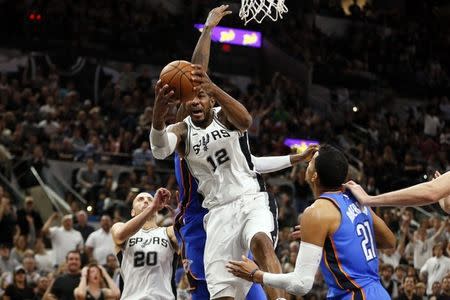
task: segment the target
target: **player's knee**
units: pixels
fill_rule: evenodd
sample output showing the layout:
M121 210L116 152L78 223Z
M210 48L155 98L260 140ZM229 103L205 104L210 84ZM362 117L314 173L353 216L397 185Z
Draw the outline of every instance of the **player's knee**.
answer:
M268 250L273 250L272 242L271 241L269 237L265 233L261 232L260 232L256 234L255 234L252 239L250 244L252 253L257 255L257 253L267 253Z

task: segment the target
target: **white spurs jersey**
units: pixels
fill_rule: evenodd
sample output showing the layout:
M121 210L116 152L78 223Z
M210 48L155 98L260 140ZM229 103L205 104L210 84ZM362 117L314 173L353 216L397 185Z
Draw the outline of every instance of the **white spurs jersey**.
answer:
M186 140L185 157L191 173L198 182L198 191L202 194L204 198L202 206L209 209L215 206L224 204L235 200L244 194L256 193L265 189L259 175L254 169L250 154L247 133L241 133L240 131L227 129L218 119L217 114L221 108L214 108L214 116L213 120L209 126L205 128L201 128L194 125L189 115L184 121L187 125L188 131Z
M173 269L172 265L175 252L170 242L170 239L167 234L167 228L163 227L159 227L146 230L141 229L124 243L121 251L117 255L120 265L121 276L124 282L122 294L120 299L135 300L166 300L175 299L171 286Z

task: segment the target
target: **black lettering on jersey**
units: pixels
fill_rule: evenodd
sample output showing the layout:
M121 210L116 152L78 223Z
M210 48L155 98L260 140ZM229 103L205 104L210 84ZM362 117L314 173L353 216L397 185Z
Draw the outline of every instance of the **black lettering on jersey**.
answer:
M221 137L219 130L215 130L211 132L211 134L214 140L220 139Z
M200 143L198 144L193 146L193 151L194 149L195 154L198 154L200 150Z
M143 241L141 247L144 248L149 245L152 244L151 240L149 239L145 239L147 240Z
M158 237L153 237L152 244L160 244L160 238Z
M208 149L208 147L207 146L210 140L209 134L206 134L208 135L202 137L202 139L203 151L207 151Z
M229 132L224 129L221 129L220 132L224 138L226 137L230 137L230 136Z
M162 239L161 241L161 245L166 248L168 247L168 242L170 242L166 239Z
M132 247L138 243L143 241L143 238L139 237L135 238L130 238L129 241L129 247Z

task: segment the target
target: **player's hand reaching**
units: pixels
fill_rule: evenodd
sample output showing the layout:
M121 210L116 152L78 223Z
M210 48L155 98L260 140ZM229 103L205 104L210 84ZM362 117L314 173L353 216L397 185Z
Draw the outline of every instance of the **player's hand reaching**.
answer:
M215 8L211 10L209 14L205 23L205 27L214 27L218 25L220 21L223 17L232 13L230 10L227 10L229 6L230 5L222 5L220 6Z
M160 211L161 209L165 208L168 202L170 201L171 197L171 192L168 190L164 188L159 188L156 192L152 204L156 211Z
M157 127L164 127L165 118L171 108L179 103L179 99L173 99L174 91L170 89L168 84L163 85L161 81L159 79L155 87L155 101L153 109L153 121L155 129L161 129Z
M353 181L349 181L343 185L345 189L350 191L359 202L360 204L364 205L368 205L370 202L370 197L361 186Z
M307 162L311 161L317 151L319 151L319 145L309 145L305 151L300 154L303 162Z
M262 273L259 269L255 262L249 259L245 256L242 256L242 261L230 261L226 266L229 272L238 277L249 281L258 283L262 283Z
M192 64L192 68L193 66L193 71L191 71L191 80L193 83L195 92L200 92L198 91L203 90L207 93L208 93L213 89L214 89L215 85L203 69L201 65Z
M295 227L295 231L293 231L291 235L294 240L301 240L301 225L296 225Z

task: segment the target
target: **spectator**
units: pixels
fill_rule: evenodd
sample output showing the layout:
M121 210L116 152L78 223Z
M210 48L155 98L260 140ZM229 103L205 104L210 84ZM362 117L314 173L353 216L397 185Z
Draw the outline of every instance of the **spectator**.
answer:
M447 275L442 281L441 288L442 286L442 290L441 294L437 297L437 300L446 300L450 299L450 275Z
M23 267L25 271L26 275L26 279L27 285L30 285L34 286L37 284L38 280L40 277L39 273L37 271L36 262L33 256L28 256L23 259Z
M120 270L119 267L116 256L113 254L108 254L106 258L106 263L104 266L110 277L113 278L114 282L117 282L116 279L119 275Z
M112 222L110 216L105 214L101 217L100 224L101 228L93 232L88 238L86 242L86 252L91 262L93 258L98 264L105 264L107 256L111 253L114 253L115 248L114 244L110 230L112 225Z
M17 236L15 240L14 246L11 251L11 257L12 257L21 263L24 257L25 252L28 248L27 243L27 238L26 236L21 234L22 235Z
M34 225L35 236L39 235L43 225L43 222L40 214L34 207L34 199L30 196L25 197L25 206L17 211L17 222L20 228L21 234L28 235L30 232L30 227Z
M3 299L6 300L31 300L34 298L34 294L33 289L27 286L26 275L25 269L21 266L17 266L14 271L13 279L13 283L6 288L5 293Z
M420 276L423 278L427 277L427 295L432 295L432 285L436 282L440 283L443 279L450 271L450 258L443 256L443 251L444 251L442 243L438 243L433 246L433 257L429 258L420 270Z
M88 224L88 216L86 212L87 211L81 210L76 213L77 223L74 227L74 229L80 232L84 242L86 241L90 234L94 232L96 230L92 226Z
M154 164L154 159L150 149L149 148L149 144L147 141L143 141L145 142L142 142L141 147L136 149L133 151L132 160L132 166L140 168L144 168L147 162L150 163Z
M441 283L437 281L432 284L431 293L431 295L429 295L429 298L432 300L438 299L436 298L439 297L441 293Z
M0 234L0 244L8 244L11 248L13 245L13 238L15 230L16 222L16 217L12 209L9 197L5 195L0 199L0 227L2 231L2 234Z
M106 271L101 265L94 264L90 264L89 266L83 268L80 282L78 286L74 291L74 294L77 300L92 299L109 299L107 298L117 299L120 295L120 290ZM106 287L102 287L104 282L106 282Z
M71 251L76 250L82 247L84 243L81 234L77 231L73 229L73 224L72 215L65 215L62 219L62 225L58 226L50 227L53 221L59 218L59 213L54 213L46 222L43 227L42 232L44 235L49 236L51 241L54 252L55 259L54 264L58 265L64 262L66 255ZM81 254L77 253L78 257Z
M426 295L426 286L423 282L420 282L416 283L416 293L418 297L422 300L428 300L428 297Z
M10 249L8 245L9 244L0 244L0 270L4 272L8 272L12 274L14 270L19 264L19 262L15 259L11 257L10 253Z
M398 297L398 282L394 279L392 277L394 270L393 266L389 264L383 264L380 269L381 271L381 282L383 286L392 298L394 298Z
M39 300L43 299L43 297L49 286L50 282L49 278L46 276L40 276L37 282L37 286L35 290L35 298L32 300Z
M398 300L421 300L419 296L416 294L415 289L415 282L416 280L414 276L406 276L403 281L402 288L397 299Z
M42 238L40 237L36 239L34 249L35 255L35 259L37 267L40 271L50 272L53 271L54 262L55 260L51 253L49 252L45 249L45 245Z
M78 186L81 190L81 194L85 197L92 198L87 200L93 200L94 195L90 194L93 190L93 187L99 184L100 180L99 173L95 166L94 158L88 158L86 163L86 167L80 168L78 172L76 177Z
M51 300L55 299L62 300L74 300L74 293L75 287L76 289L80 282L81 257L79 251L73 250L67 253L66 259L67 269L65 273L56 277L50 291L45 293L43 300Z
M436 109L431 106L427 109L427 113L425 114L424 121L424 133L426 136L433 137L437 137L438 133L438 132L442 126L436 112Z

